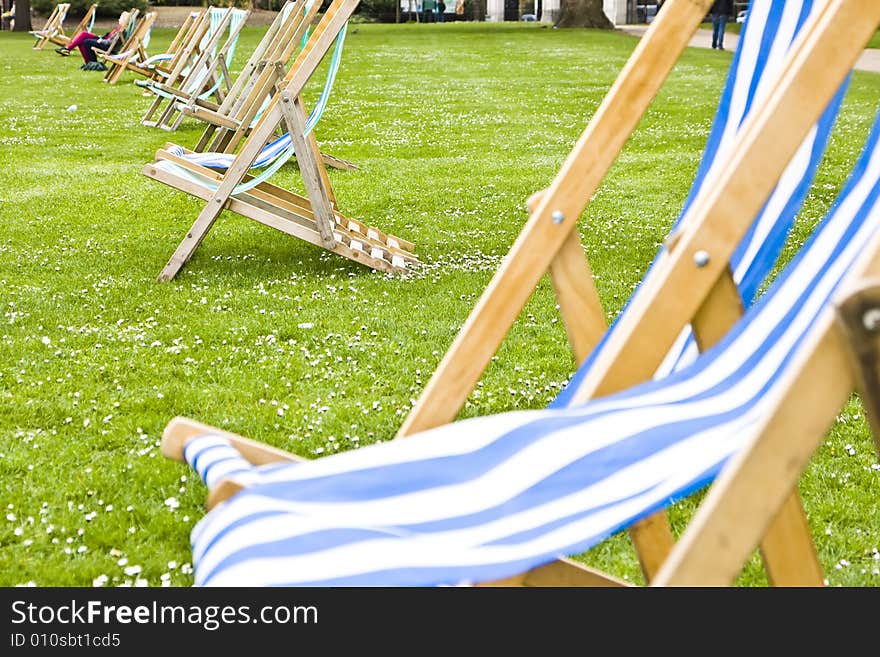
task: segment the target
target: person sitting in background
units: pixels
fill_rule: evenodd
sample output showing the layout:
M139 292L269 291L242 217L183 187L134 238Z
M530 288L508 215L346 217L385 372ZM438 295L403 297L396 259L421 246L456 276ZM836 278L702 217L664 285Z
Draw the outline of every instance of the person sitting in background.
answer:
M110 31L101 36L85 31L81 32L66 45L54 50L60 55L68 57L74 48L78 48L84 60L84 64L80 68L84 70L106 70L106 66L97 60L97 56L94 50L107 50L113 42L115 36L124 30L127 24L129 12L122 12L116 26ZM117 44L121 45L122 40L117 38Z

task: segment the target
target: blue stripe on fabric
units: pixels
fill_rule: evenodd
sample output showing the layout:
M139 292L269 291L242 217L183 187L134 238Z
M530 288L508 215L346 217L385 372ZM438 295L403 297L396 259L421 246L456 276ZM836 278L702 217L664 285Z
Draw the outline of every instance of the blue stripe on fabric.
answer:
M747 109L740 121L740 127L752 106L763 73L766 66L769 54L777 38L777 32L783 18L785 0L777 1L772 4L769 12L768 23L774 26L772 30L765 30L762 36L759 59L759 74L753 77L749 86L746 105ZM801 6L801 12L792 37L798 34L805 20L812 8L812 0L805 0Z
M399 463L372 467L348 473L342 483L336 475L319 476L311 479L261 484L258 488L265 495L289 501L336 502L370 499L407 494L438 485L452 485L469 481L486 473L544 435L565 430L619 411L609 409L594 413L587 412L541 419L523 424L480 448L467 453L430 458L416 463ZM739 416L766 393L772 383L765 383L754 395L732 410L707 417L670 423L630 437L592 453L586 458L600 458L606 453L615 455L617 459L613 464L605 461L603 468L592 470L590 478L580 480L580 486L592 485L620 467L622 463L635 463L652 453L669 445L674 436L689 435L716 424ZM815 282L824 277L836 258L867 216L870 200L858 213L833 253L813 275L814 284L808 285L751 353L719 381L697 394L681 400L668 399L645 407L690 403L721 396L763 360L766 349L787 332L793 319L801 313L806 299L814 295ZM638 397L687 379L710 365L750 325L747 320L737 324L727 336L694 364L661 380L649 381L606 398L608 402L632 398L638 404ZM746 316L751 319L771 302L788 277L784 275ZM791 266L796 267L825 228L825 223L811 238ZM800 343L801 336L789 354L780 362L775 371L784 369ZM394 488L386 488L389 481L395 482ZM858 181L852 178L850 186Z
M714 164L721 145L722 138L730 122L735 120L739 127L751 109L754 91L761 79L766 67L768 56L779 27L784 12L784 0L772 0L767 19L764 24L751 27L749 23L744 24L738 42L743 45L746 34L752 34L756 30L762 30L763 34L754 70L740 71L742 55L742 47L738 47L734 55L712 127L709 134L703 157L699 166L690 192L684 203L682 211L673 224L672 231L676 229L701 190L708 172ZM730 117L730 106L734 92L741 80L747 76L750 90L742 117Z

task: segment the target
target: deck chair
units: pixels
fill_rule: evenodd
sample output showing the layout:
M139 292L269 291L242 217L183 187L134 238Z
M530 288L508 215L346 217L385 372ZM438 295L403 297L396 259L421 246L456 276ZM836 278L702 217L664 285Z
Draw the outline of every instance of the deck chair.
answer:
M119 52L123 46L130 38L141 22L143 18L139 9L133 7L129 10L121 13L118 22L122 27L122 30L117 30L110 39L106 47L102 49L96 48L92 49L98 59L110 54Z
M310 128L320 115L320 101L307 117L299 95L349 19L360 0L334 0L317 25L286 76L279 82L277 91L258 122L235 155L218 154L228 158L223 174L188 159L192 154L183 149L159 149L155 163L146 164L141 173L201 199L207 204L157 279L161 282L171 280L189 259L225 207L242 215L379 271L401 272L417 260L412 243L343 215L336 210L337 203L326 171L322 164L314 135ZM307 197L296 194L267 181L293 154L297 158ZM286 134L276 139L276 131L283 126Z
M673 326L665 330L665 342L652 346L652 361L643 367L640 385L587 402L593 396L580 378L566 402L545 411L519 412L453 423L398 441L291 467L290 464L255 468L250 463L292 460L292 455L179 418L167 426L162 449L167 455L186 458L209 482L209 504L240 491L212 511L193 532L198 583L479 583L519 573L509 584L621 583L557 557L578 552L732 470L737 462L732 456L751 440L761 442L761 420L774 416L773 405L780 396L762 395L750 380L743 394L743 374L761 371L767 392L783 391L794 383L786 368L815 335L813 317L833 311L827 303L863 241L852 237L854 229L877 234L880 221L874 201L860 204L852 189L877 190L877 168L866 178L864 162L877 160L876 130L836 210L790 272L747 314L725 340L707 351L691 365L652 382L651 377L687 321L693 321L699 338L718 337L741 303L714 319L692 319L702 304L739 299L731 283L716 284L730 263L733 248L759 213L786 163L841 82L877 23L855 28L855 19L868 5L856 0L834 2L813 17L765 109L743 124L743 141L727 154L732 167L713 172L711 190L698 196L681 225L686 227L650 269L653 273L639 290L676 281L672 273L688 269L692 279L714 264L716 271L702 281L697 300L687 299L693 311L669 323L670 304L653 305L634 296L627 312L640 312L652 329L663 319ZM651 28L551 188L536 201L548 227L564 223L551 211L570 178L595 169L586 160L606 157L605 149L585 150L604 132L603 122L619 120L618 103L639 113L653 92L642 83L655 83L658 64L664 78L669 62L656 62L676 34L672 44L683 47L702 14L692 3L671 1L664 22ZM798 472L787 474L720 582L728 583L789 502ZM816 244L849 246L849 260L836 260ZM776 432L776 465L788 463L784 432ZM829 423L850 389L825 404ZM817 294L810 309L791 289ZM744 496L760 507L764 486ZM690 297L688 284L677 284L673 298ZM800 329L784 312L802 312ZM726 519L730 523L750 522L749 515ZM579 187L583 205L593 192ZM795 331L780 343L779 332ZM653 70L643 70L639 62L651 62ZM608 346L620 341L612 330ZM867 20L880 20L877 10Z
M58 3L48 17L44 25L41 29L29 31L36 40L33 46L33 50L43 50L51 38L59 34L63 34L63 23L66 17L70 7L70 3Z
M221 105L194 97L178 102L181 112L209 123L211 129L218 125L227 125L234 129L239 115L249 111L251 106L257 101L254 96L259 88L260 77L269 69L275 70L271 63L278 62L282 66L286 66L293 55L304 45L308 27L317 14L317 3L306 0L286 0L243 68L223 101ZM210 133L201 138L194 150L201 151L208 150L217 151L222 150L209 144ZM258 110L252 110L254 117Z
M49 41L60 46L65 46L76 36L83 32L91 32L93 28L98 4L91 4L79 22L70 35L65 34L63 29L49 37Z
M142 76L147 80L136 80L135 83L141 82L145 85L149 81L162 82L167 78L173 68L177 58L181 53L190 36L204 16L206 10L201 8L189 12L170 43L165 52L151 55L141 59L129 59L126 63L126 69L138 75ZM149 91L145 90L144 95L151 95Z
M277 84L287 73L286 68L291 59L305 44L309 29L321 4L311 0L287 0L220 105L193 95L188 101L177 101L177 108L183 114L207 123L206 129L194 147L195 152L233 153L258 120L277 88ZM329 70L321 98L325 98L332 88L346 32L343 28L337 37L333 60L336 65ZM335 168L349 170L358 168L353 163L322 152L321 157L325 164Z
M143 88L145 95L159 96L155 90L179 88L183 82L203 56L206 48L210 43L215 33L216 21L216 10L212 18L210 11L216 7L207 7L194 16L190 14L191 20L171 58L157 63L154 70L155 74L144 80L136 80L135 84ZM153 104L159 103L161 99L157 97Z
M143 87L157 96L142 119L142 125L173 131L179 127L183 117L177 107L177 100L198 97L202 99L214 98L221 103L231 85L229 68L232 64L240 32L250 14L250 10L211 7L208 11L209 30L199 43L199 55L189 67L171 75L163 82L152 81Z
M96 56L104 62L107 68L102 80L109 84L115 84L125 71L135 66L137 62L148 59L147 50L151 37L153 25L157 16L157 12L148 12L137 19L130 34L123 42L120 49L116 51L109 50L105 51L95 50Z

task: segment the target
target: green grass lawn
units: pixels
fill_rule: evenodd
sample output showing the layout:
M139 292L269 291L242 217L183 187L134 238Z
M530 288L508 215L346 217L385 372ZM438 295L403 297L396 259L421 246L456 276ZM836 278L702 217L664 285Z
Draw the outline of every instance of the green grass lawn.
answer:
M581 30L553 30L534 25L447 24L443 25L352 25L329 108L315 131L324 151L358 163L359 171L329 171L342 212L414 242L422 264L404 276L383 275L236 215L225 213L174 282L158 284L157 275L200 210L201 203L139 173L167 141L192 147L202 130L191 118L173 135L139 124L149 103L128 73L117 86L102 84L100 73L79 71L79 58L32 50L28 35L0 33L0 158L5 164L0 192L0 280L3 312L0 333L0 501L6 511L0 529L0 586L190 585L189 531L204 512L205 488L188 467L165 459L157 449L162 429L174 415L184 415L314 458L391 439L523 225L525 198L548 185L637 42L632 36ZM692 48L683 57L582 218L580 232L610 321L629 297L682 205L695 172L731 56ZM833 585L880 585L880 478L864 413L855 399L843 410L800 485L828 582ZM550 285L544 278L462 414L466 416L546 405L566 382L574 367ZM856 72L827 156L797 224L787 257L829 205L853 162L880 99L880 76ZM637 559L626 537L615 537L579 558L640 583ZM237 49L239 67L260 38L262 28L245 28ZM756 556L737 583L748 586L766 583ZM697 502L690 499L671 510L673 526L680 531ZM300 190L296 165L287 165L274 180ZM160 52L174 30L156 30L149 51Z

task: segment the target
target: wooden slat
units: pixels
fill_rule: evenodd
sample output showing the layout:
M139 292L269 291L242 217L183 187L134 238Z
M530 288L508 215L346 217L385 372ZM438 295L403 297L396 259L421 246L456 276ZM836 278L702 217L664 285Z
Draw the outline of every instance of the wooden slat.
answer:
M795 493L790 494L765 533L760 546L762 558L770 583L774 586L802 587L806 586L819 587L824 585L824 576L812 538L810 527L806 517L800 497L795 488Z
M183 448L186 442L194 436L209 434L216 435L226 439L241 453L243 457L255 465L284 461L302 461L305 460L284 450L276 449L265 444L241 436L182 416L178 416L172 419L165 428L161 441L161 451L164 456L179 461L183 461Z
M771 584L778 586L821 586L824 578L798 492L796 487L770 525L761 543L761 556ZM692 325L695 340L701 352L713 346L724 337L743 314L744 310L739 291L728 266L710 291L709 296L698 310ZM666 556L673 549L671 544Z
M630 583L569 559L560 559L548 564L510 578L479 584L478 587L517 587L521 586L540 587L621 587L633 586Z
M593 280L592 271L583 250L577 231L573 231L563 243L557 255L550 263L550 275L567 332L568 338L577 363L582 364L608 328L603 309Z
M324 170L310 141L304 137L306 120L305 113L298 97L291 97L286 90L282 90L280 106L293 144L300 170L314 216L314 220L320 233L323 247L332 251L337 244L333 236L335 220L331 202L332 194L327 177L320 175Z

